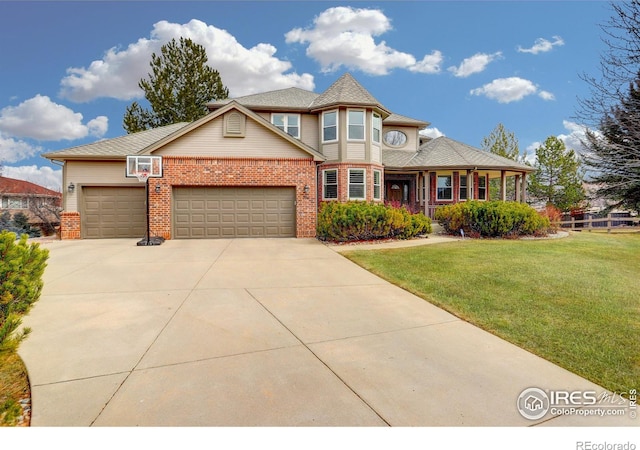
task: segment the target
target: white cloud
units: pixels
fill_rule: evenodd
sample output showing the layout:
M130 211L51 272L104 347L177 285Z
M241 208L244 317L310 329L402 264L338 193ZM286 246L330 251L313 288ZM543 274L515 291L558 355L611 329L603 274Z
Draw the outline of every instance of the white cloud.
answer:
M285 34L286 43L294 43L307 44L306 55L317 61L324 72L333 72L343 67L360 70L365 73L376 75L384 75L394 68L402 68L421 73L439 73L442 54L436 50L418 62L413 55L393 49L387 45L385 41L376 42L374 38L392 29L390 20L378 9L359 9L348 7L334 7L324 11L314 19L313 26L305 29L295 28Z
M227 31L194 19L185 24L180 24L163 21L154 24L150 39L142 38L131 44L124 51L113 48L107 51L103 58L92 62L88 68L71 68L67 70L68 75L61 82L61 96L79 102L84 102L101 97L109 97L125 100L144 97L138 86L139 79L147 77L152 53L160 54L161 46L174 39L189 38L204 47L207 53L209 65L218 71L231 96L238 96L290 87L297 87L310 90L314 88L313 76L309 74L299 74L291 72L292 64L274 56L277 50L272 44L260 43L248 49L242 45Z
M492 54L478 53L468 58L464 59L458 67L452 66L447 69L454 74L454 76L462 78L467 77L475 73L481 72L485 70L488 64L502 56L502 52L497 52Z
M527 53L536 54L550 51L556 46L560 46L564 45L563 39L559 36L553 36L554 41L552 42L546 39L542 38L536 39L534 45L529 48L524 48L518 45L517 51L523 53Z
M546 91L540 91L538 94L538 96L542 98L543 100L550 101L555 100L555 97L553 93Z
M441 64L443 60L443 56L441 52L436 50L429 54L424 56L424 58L408 68L412 72L423 73L430 74L439 73L441 69Z
M0 132L0 163L13 163L32 157L37 154L42 150L40 147L34 146L21 140L16 140L12 138L3 136L2 132Z
M441 132L438 128L433 127L429 127L419 132L420 135L429 137L434 139L443 136L445 136L445 134Z
M531 81L517 77L512 77L508 78L496 79L482 87L471 90L469 94L478 96L483 95L491 99L496 100L500 103L508 103L521 100L528 95L535 94L538 89Z
M11 136L51 141L66 140L73 140L83 138L90 134L96 137L103 137L108 127L108 118L100 116L90 121L88 125L82 123L83 115L75 112L65 106L52 102L48 96L37 95L23 102L17 106L9 106L0 110L0 131Z
M576 123L567 120L563 120L563 126L568 133L560 134L556 137L565 143L566 148L572 149L578 153L582 153L587 150L582 143L586 137L586 127Z
M52 190L60 192L61 190L62 178L62 169L56 170L48 166L38 167L34 164L29 166L3 166L3 176L26 181L39 185Z

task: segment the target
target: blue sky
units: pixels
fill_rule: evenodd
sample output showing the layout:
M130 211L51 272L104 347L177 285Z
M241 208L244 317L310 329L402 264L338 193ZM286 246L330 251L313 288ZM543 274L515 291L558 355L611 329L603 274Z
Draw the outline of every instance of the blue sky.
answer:
M581 73L597 74L602 50L600 25L611 16L608 3L599 1L410 1L355 2L307 1L158 1L0 2L0 157L4 176L23 179L56 189L60 186L61 168L41 157L42 153L123 135L122 119L126 106L143 96L136 83L149 72L150 55L173 37L187 36L206 47L210 64L218 70L232 97L293 86L321 92L347 70L390 111L432 123L426 133L433 136L443 135L478 147L500 122L517 136L521 151L531 154L550 135L561 137L570 148L576 148L582 127L574 120L578 97L588 96L588 87L580 78Z

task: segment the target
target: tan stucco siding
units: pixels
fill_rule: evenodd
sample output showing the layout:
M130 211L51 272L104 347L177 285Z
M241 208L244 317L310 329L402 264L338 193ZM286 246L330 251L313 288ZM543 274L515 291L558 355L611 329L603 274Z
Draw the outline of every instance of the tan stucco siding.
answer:
M365 142L347 142L347 160L356 161L360 161L365 160Z
M153 152L154 155L167 156L192 156L225 157L292 158L309 157L309 154L248 117L246 121L246 129L243 137L223 137L223 118L219 117L197 128Z
M76 187L73 194L65 193L65 211L78 211L78 202L82 186L102 186L125 185L137 185L139 182L135 179L125 177L125 161L67 161L65 164L65 177L68 183L73 183Z

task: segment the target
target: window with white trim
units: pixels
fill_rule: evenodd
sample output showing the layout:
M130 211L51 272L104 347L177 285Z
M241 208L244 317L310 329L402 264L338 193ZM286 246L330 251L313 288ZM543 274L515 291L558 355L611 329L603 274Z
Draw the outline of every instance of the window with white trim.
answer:
M468 196L467 183L467 175L463 173L464 174L460 174L459 179L460 183L459 184L459 199L462 200L466 200Z
M365 111L361 110L348 110L347 120L348 136L348 140L365 140Z
M338 199L338 173L337 169L333 169L329 170L323 170L323 199L327 200Z
M483 175L478 177L478 199L481 200L486 200L487 189L486 186L486 175Z
M380 144L381 140L381 132L382 124L381 117L378 113L373 113L372 128L372 142L375 143Z
M337 141L338 131L338 120L337 122L338 115L338 111L331 111L327 112L324 112L322 116L322 130L323 128L322 141L325 142Z
M452 200L453 198L452 179L452 175L437 175L437 200Z
M373 170L373 196L374 200L380 200L381 198L381 171L377 170Z
M300 139L300 114L289 114L273 113L271 117L272 124L279 128L293 137Z
M348 196L350 200L366 200L366 190L365 177L366 173L365 169L349 169L348 174L349 179L348 190Z
M3 209L29 209L29 201L28 197L2 197L2 201L1 203Z

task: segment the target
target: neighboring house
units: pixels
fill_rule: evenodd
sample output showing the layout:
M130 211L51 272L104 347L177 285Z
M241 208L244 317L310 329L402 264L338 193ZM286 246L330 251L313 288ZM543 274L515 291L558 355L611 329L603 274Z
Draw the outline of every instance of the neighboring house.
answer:
M33 183L21 180L0 176L0 214L7 212L12 215L20 212L25 214L28 218L31 225L41 227L46 225L55 226L59 225L59 220L56 215L59 209L62 198L62 194Z
M315 236L318 206L323 201L392 201L432 214L435 207L468 199L488 199L488 178L501 178L503 186L507 176L517 177L518 199L525 201L526 177L532 168L443 137L428 140L418 133L430 123L391 113L349 74L344 74L322 94L291 88L209 103L209 115L190 124L181 123L46 154L48 159L63 162L63 186L71 188L65 194L61 230L62 238L140 237L145 235L145 185L125 176L125 155L154 155L163 157L163 177L149 179L150 234L168 239L183 238Z

